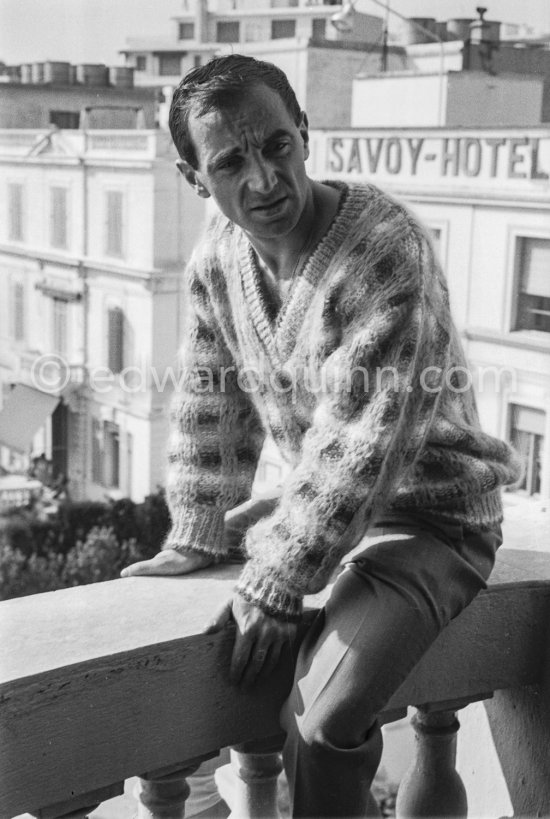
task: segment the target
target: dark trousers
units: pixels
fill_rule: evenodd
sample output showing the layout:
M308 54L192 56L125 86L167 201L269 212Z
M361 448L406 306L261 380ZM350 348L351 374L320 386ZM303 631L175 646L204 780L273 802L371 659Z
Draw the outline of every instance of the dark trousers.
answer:
M314 621L300 648L292 691L281 713L281 723L287 735L283 757L295 817L364 817L368 815L370 786L380 761L382 742L377 716L446 624L463 610L486 584L501 540L500 530L467 535L459 524L445 524L428 515L389 515L368 531L335 582L329 599ZM247 526L271 510L274 502L260 501L259 505L245 503L243 511Z

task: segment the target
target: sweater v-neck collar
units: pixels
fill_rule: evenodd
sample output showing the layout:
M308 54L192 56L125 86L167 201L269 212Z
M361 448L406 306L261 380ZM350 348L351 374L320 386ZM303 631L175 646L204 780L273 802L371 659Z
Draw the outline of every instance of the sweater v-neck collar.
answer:
M346 228L348 211L353 205L351 190L345 183L332 180L325 182L340 191L340 199L336 213L324 237L318 242L306 263L293 278L287 293L283 297L281 306L274 320L270 316L269 306L266 302L261 280L262 274L255 250L244 232L239 230L238 240L240 276L243 296L258 337L274 367L281 367L294 348L298 332L302 324L304 315L311 303L312 294L323 275L331 259L343 240Z

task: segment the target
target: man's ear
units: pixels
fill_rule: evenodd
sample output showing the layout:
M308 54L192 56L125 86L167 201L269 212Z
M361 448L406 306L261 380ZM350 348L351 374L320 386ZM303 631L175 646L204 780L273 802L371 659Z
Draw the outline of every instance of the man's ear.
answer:
M201 181L198 173L187 161L180 159L176 161L177 168L198 196L202 198L210 198L210 193Z
M309 135L308 128L309 126L307 114L302 110L300 122L298 127L303 140L304 148L304 158L307 159L309 155Z

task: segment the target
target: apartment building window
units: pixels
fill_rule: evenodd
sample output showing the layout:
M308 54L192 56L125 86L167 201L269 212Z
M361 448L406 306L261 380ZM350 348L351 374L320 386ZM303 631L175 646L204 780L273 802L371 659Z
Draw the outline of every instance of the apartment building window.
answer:
M194 39L194 23L190 22L180 22L178 32L180 40L190 40Z
M23 185L18 183L9 183L8 188L8 238L13 241L22 241L24 237L23 217L24 197Z
M542 460L546 417L544 411L519 405L512 405L511 410L511 442L522 456L524 461L525 474L521 484L516 488L525 490L530 496L540 493L541 488Z
M115 374L120 373L124 367L124 314L121 308L116 307L108 310L108 366L110 371Z
M197 68L201 66L202 64L202 59L201 55L194 55L194 68Z
M145 71L147 67L147 59L145 55L139 55L136 57L135 64L135 69L138 71Z
M169 76L180 75L181 71L181 55L178 53L165 53L159 55L159 74L163 76Z
M93 417L92 422L92 482L102 485L103 481L102 467L103 431L101 422L97 419Z
M240 38L240 25L238 21L233 21L229 22L217 22L216 31L216 41L220 43L228 43L239 42Z
M521 237L518 242L517 255L517 274L518 286L515 330L533 330L545 332L550 332L550 239Z
M22 342L25 338L25 292L24 285L18 281L13 284L13 302L12 307L13 311L12 315L13 319L13 340L17 342Z
M49 115L49 121L51 125L54 125L61 129L78 129L80 122L80 112L56 110L50 110Z
M120 191L112 190L106 192L105 205L105 255L123 258L123 193Z
M312 38L315 40L324 40L326 35L326 19L322 18L317 18L312 20Z
M102 422L97 419L92 419L92 481L107 488L118 488L120 484L120 431L118 425L110 422Z
M66 249L68 244L68 192L65 187L51 187L50 194L50 242L53 248Z
M118 426L112 423L106 422L103 429L103 482L106 487L118 488L120 481L120 435Z
M436 254L440 257L441 253L442 239L442 229L428 226L428 232L432 240L432 244Z
M271 25L271 39L276 39L291 38L295 37L296 27L296 20L272 20Z
M56 353L60 355L66 355L68 346L68 302L62 299L55 298L52 300L53 320L52 324L53 328L53 348Z

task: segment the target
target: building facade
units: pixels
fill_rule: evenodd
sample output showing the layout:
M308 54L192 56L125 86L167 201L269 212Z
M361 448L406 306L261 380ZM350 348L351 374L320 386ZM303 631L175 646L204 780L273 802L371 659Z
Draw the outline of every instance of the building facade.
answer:
M513 443L524 456L527 471L517 491L550 500L550 268L550 132L546 127L489 129L369 129L313 131L310 172L316 178L336 178L377 184L405 201L431 231L449 283L452 312L462 336L470 367L469 378L476 392L483 426L487 431Z
M139 501L164 480L167 409L177 376L176 353L181 336L181 272L203 218L203 208L174 166L175 154L168 135L159 131L41 131L8 129L0 132L0 372L4 405L0 417L0 463L11 470L24 468L30 457L44 454L51 463L53 478L67 475L72 498L130 497Z
M121 66L109 68L103 64L85 64L73 65L67 62L46 62L8 66L0 66L0 129L11 128L43 129L56 126L61 129L111 129L154 128L157 121L159 94L152 88L134 87L134 72L132 68Z

